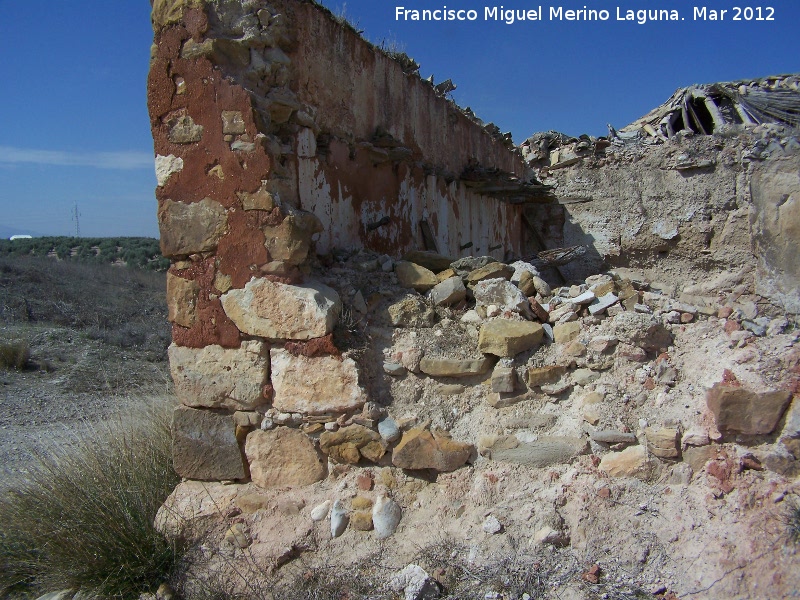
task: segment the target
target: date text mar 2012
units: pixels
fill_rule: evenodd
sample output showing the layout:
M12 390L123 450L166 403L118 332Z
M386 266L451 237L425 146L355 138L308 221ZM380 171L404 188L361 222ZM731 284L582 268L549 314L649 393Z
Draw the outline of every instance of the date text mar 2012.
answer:
M733 6L728 9L714 9L703 6L695 6L693 9L693 20L698 21L775 21L775 8L768 6Z

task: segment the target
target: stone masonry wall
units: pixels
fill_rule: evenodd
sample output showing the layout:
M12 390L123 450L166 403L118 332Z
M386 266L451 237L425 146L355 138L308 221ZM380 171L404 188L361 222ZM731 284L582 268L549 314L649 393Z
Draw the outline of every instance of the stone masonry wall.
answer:
M657 146L634 143L601 149L576 150L580 142L565 146L538 166L538 176L552 187L561 204L532 205L525 209L548 247L586 245L590 251L580 260L560 268L567 280L580 279L608 267L628 267L646 270L654 280L670 282L694 294L705 294L733 278L754 283L757 291L795 314L800 310L800 269L797 262L797 200L800 187L800 148L796 131L782 126L763 125L755 128L732 130L725 135L703 136L679 135ZM523 146L523 152L535 159L531 150Z
M458 258L467 244L471 252L497 256L522 253L521 206L476 191L475 177L464 181L463 173L502 173L506 184L525 186L525 165L504 139L487 131L399 63L378 51L316 4L295 0L270 3L250 1L156 0L153 6L154 41L148 85L148 100L156 158L158 216L163 254L172 260L166 287L174 341L168 352L179 406L174 419L175 470L186 479L241 480L251 476L265 486L309 483L325 476L326 469L310 439L295 427L318 428L362 407L367 400L354 360L340 356L330 337L342 307L338 292L310 277L318 256L339 249L364 248L397 256L413 249L434 249ZM293 427L261 432L257 426L268 407ZM380 457L387 449L371 437L358 447L373 445L372 454Z

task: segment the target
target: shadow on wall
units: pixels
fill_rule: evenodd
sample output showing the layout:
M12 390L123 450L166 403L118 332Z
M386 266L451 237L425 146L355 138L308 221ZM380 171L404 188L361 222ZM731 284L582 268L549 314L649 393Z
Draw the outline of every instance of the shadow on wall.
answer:
M584 231L579 222L571 217L568 206L559 202L545 204L531 204L526 206L522 216L527 235L527 247L536 252L569 246L583 246L586 250L584 254L564 265L556 267L549 267L543 270L544 278L555 283L566 284L583 281L587 277L600 272L609 266L596 247L596 240L593 235Z

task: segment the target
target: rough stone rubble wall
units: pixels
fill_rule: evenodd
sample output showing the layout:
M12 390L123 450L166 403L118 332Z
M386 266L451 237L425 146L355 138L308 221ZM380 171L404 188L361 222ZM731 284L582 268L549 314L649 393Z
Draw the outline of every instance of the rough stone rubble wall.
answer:
M766 126L723 136L679 136L658 146L631 145L598 153L562 148L554 161L561 164L540 166L539 177L553 188L562 205L529 206L526 212L548 247L584 245L590 248L586 257L560 268L566 279L580 279L609 267L628 267L647 270L656 281L672 280L691 292L706 294L725 286L731 275L755 284L756 291L794 313L800 312L800 272L798 239L800 190L800 148L795 135Z
M156 0L153 7L154 43L148 85L148 100L156 158L158 213L163 254L174 261L168 273L169 318L173 324L170 364L180 404L174 419L175 466L180 475L193 479L234 480L252 476L265 485L308 483L324 476L325 469L309 439L296 430L257 431L261 412L270 405L298 424L329 420L361 407L366 399L353 360L338 358L329 337L342 307L336 291L308 278L312 259L335 248L366 248L395 255L426 245L419 222L425 221L438 250L459 257L461 246L472 241L471 253L522 252L521 208L476 193L458 179L469 163L524 176L525 168L520 156L466 117L416 76L404 74L401 65L380 53L314 3L292 0L272 3L187 0Z

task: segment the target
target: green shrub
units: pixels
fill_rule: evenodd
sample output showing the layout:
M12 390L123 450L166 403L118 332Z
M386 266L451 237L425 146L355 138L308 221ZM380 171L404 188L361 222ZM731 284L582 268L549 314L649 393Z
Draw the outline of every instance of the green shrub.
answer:
M27 342L17 341L0 344L0 368L18 370L23 370L30 366L30 350Z
M68 588L77 589L106 598L137 598L141 592L152 591L169 576L180 558L181 549L169 544L154 528L153 522L157 510L179 480L172 469L168 412L165 406L145 410L143 415L85 427L79 433L71 432L69 442L56 445L31 469L27 480L0 499L0 590L36 593Z

